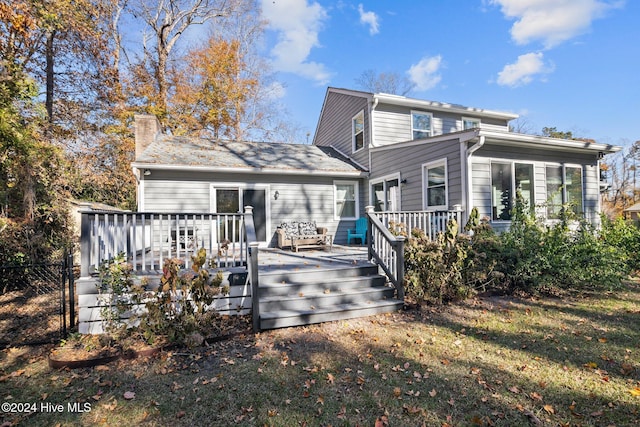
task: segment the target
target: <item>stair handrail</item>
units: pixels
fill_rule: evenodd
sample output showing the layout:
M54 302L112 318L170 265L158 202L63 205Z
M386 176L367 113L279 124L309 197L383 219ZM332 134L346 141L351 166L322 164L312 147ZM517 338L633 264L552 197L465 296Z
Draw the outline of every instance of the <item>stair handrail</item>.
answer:
M375 260L376 264L380 266L396 289L398 299L404 299L404 250L405 236L395 236L387 229L376 215L373 206L368 206L364 208L367 219L367 234L368 256L369 261Z
M254 332L260 332L259 290L259 280L258 267L259 245L256 233L253 214L253 206L245 206L244 232L244 236L246 244L247 256L247 277L251 285L252 317L252 328Z

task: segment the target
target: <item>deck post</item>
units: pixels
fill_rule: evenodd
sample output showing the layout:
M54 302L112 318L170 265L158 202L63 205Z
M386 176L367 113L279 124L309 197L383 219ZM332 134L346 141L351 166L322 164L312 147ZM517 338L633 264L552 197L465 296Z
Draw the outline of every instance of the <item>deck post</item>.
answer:
M396 236L397 241L396 250L396 262L397 298L403 300L404 298L404 252L405 236Z
M367 229L366 236L368 257L368 261L371 261L373 258L373 237L371 221L370 216L374 214L374 206L365 206L365 212L367 219Z
M252 318L252 327L254 332L259 332L260 330L259 286L258 262L259 248L259 244L257 241L253 216L253 206L245 206L245 217L244 226L245 238L247 245L247 262L248 278L251 284Z

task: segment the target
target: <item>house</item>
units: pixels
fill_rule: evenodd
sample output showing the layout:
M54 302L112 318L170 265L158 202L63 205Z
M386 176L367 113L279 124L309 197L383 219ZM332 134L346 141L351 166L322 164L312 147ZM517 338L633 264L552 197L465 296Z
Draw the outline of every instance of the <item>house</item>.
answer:
M627 208L623 211L625 217L629 219L633 220L637 222L640 220L640 203L636 203L631 206Z
M473 206L498 229L508 228L514 196L518 190L538 215L552 222L566 204L593 223L599 221L600 201L599 159L621 148L587 141L556 139L510 132L508 122L518 117L514 114L408 98L401 96L328 88L312 145L212 140L163 134L155 116L135 115L136 158L132 165L138 182L138 212L81 211L81 278L76 282L81 332L101 333L103 303L95 285L95 274L102 262L124 252L136 275L148 277L150 286L158 284L164 258L180 258L188 269L192 254L204 247L212 265L224 271L232 292L216 300L216 309L227 315L251 312L254 330L300 325L393 311L402 307L404 295L404 237L388 232L391 220L423 228L431 237L455 217L462 226ZM361 216L367 219L366 248L346 248L312 255L258 249L276 246L276 229L286 221L312 221L326 229L336 244L348 243L347 234ZM357 251L367 258L362 265L352 254Z
M462 223L473 206L498 229L506 228L517 189L538 215L550 220L558 218L562 205L570 203L575 212L596 224L600 219L599 161L602 156L621 149L610 145L513 133L509 129L509 121L518 118L515 114L389 95L328 87L312 145L217 141L161 134L157 120L151 116L136 115L136 157L133 167L138 179L138 206L140 212L191 212L236 213L248 205L254 206L258 238L263 246L275 246L275 230L282 222L294 220L315 220L318 226L326 227L336 243L346 243L347 231L364 212L365 206L372 205L376 211L462 211Z
M518 189L531 207L535 207L537 216L552 220L557 219L563 204L570 203L576 213L596 224L599 220L600 205L599 160L606 154L621 150L616 146L514 133L509 130L509 122L519 116L514 114L409 98L395 95L329 88L326 93L313 143L318 146L335 148L369 172L365 182L366 200L378 211L428 211L462 209L464 222L473 207L497 229L508 227L514 197Z

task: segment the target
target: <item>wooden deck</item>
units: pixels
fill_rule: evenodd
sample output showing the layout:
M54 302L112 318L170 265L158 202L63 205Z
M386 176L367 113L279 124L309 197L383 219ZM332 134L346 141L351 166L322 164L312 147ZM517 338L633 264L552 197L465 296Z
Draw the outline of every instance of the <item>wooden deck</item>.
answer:
M287 249L265 248L261 248L259 252L259 269L260 273L268 272L289 271L297 271L303 269L323 269L354 266L365 265L369 265L367 258L367 246L350 246L334 245L332 251L308 249L295 252Z

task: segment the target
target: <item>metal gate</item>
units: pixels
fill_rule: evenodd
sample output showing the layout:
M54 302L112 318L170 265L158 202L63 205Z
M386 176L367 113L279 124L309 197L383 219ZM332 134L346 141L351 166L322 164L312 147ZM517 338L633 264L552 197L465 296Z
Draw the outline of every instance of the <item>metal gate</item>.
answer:
M66 337L69 330L75 328L75 305L73 265L73 258L70 254L58 263L35 263L16 265L0 265L0 347L54 343Z

